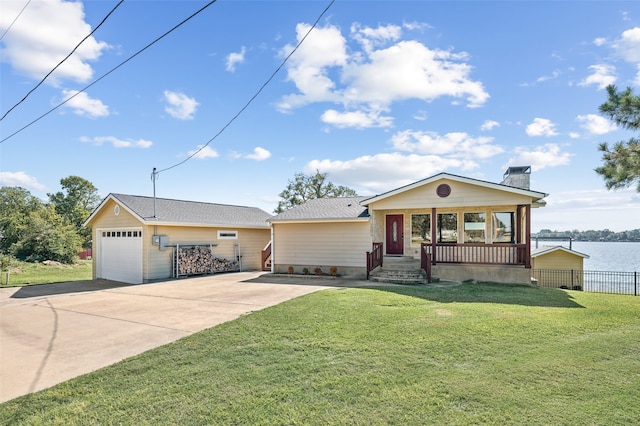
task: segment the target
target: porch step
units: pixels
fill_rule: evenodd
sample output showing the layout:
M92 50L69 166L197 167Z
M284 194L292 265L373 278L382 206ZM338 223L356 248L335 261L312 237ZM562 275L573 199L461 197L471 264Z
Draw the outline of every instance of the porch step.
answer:
M370 276L370 280L376 282L380 282L410 285L422 285L427 283L426 276L420 266L420 261L409 257L384 257L383 262L383 266L375 271ZM437 281L432 278L432 282Z

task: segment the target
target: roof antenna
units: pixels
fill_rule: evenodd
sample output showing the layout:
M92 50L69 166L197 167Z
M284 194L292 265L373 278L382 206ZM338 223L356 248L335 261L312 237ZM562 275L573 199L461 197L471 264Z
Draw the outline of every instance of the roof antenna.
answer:
M155 219L157 218L156 211L156 187L155 183L158 175L160 174L154 166L151 176L151 179L153 183L153 218Z

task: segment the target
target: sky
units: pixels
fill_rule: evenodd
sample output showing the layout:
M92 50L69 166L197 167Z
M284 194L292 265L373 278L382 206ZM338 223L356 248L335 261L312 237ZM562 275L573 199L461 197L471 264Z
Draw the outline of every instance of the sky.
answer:
M355 189L359 195L375 195L443 172L499 183L509 166L532 166L531 189L548 194L546 207L533 211L532 230L640 229L640 194L631 188L610 192L594 169L603 164L599 144L627 140L634 135L600 115L597 108L606 101L606 86L630 87L640 95L640 3L635 1L413 1L219 0L205 8L207 1L126 0L117 7L119 1L0 0L0 116L8 112L0 122L0 185L24 187L41 199L60 190L60 180L75 174L95 184L101 197L114 193L153 196L152 171L156 168L155 190L157 197L259 207L273 213L281 193L296 174L328 173L328 181ZM57 65L92 31L96 30L57 69Z

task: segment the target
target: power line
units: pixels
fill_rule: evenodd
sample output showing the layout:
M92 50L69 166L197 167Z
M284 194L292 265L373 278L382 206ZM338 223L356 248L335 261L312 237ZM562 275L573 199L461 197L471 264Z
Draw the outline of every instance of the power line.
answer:
M19 18L27 7L30 4L31 0L28 0L27 3L26 3L18 14L0 37L0 42L8 32Z
M94 34L95 32L125 0L120 0L116 6L109 12L95 28L76 45L70 53L64 58L50 71L45 75L37 85L33 88L18 102L7 111L0 119L1 121L14 109L26 100L28 96L32 93L61 65L79 48L81 44Z
M203 145L183 160L169 167L156 171L156 169L153 170L154 175L177 167L185 163L204 149L227 129L250 105L274 78L278 72L282 69L289 59L298 49L309 35L316 27L319 22L336 0L331 0L330 2L318 17L314 23L289 54L284 59L281 63L262 85L258 90L232 118L210 139Z
M156 43L181 26L197 15L216 2L218 0L211 0L211 1L182 21L144 47L116 66L65 100L38 117L18 130L1 140L0 139L0 144L6 141L24 130L59 108L103 79L121 67L146 50Z

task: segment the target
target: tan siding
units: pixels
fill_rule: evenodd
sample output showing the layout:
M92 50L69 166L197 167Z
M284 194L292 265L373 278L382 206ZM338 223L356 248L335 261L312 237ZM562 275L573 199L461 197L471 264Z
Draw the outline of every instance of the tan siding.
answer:
M362 267L366 266L365 253L371 250L371 240L368 222L358 222L354 223L324 223L302 224L275 224L274 261L280 265L306 265L313 267L317 265L336 266Z
M177 227L157 226L157 235L168 235L169 245L184 244L214 244L213 252L216 257L232 260L236 252L235 246L239 245L242 261L242 270L261 270L261 251L270 239L270 229L217 228L195 227ZM161 251L158 246L150 244L153 233L153 227L149 227L145 242L147 253L145 258L147 258L145 275L146 279L155 279L169 277L172 271L171 267L173 247ZM217 235L217 230L233 230L238 231L238 240L223 239L218 240Z
M540 255L532 258L532 268L537 269L569 270L583 270L583 257L560 250L557 250L549 253Z

